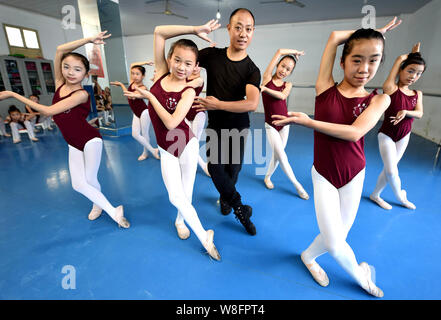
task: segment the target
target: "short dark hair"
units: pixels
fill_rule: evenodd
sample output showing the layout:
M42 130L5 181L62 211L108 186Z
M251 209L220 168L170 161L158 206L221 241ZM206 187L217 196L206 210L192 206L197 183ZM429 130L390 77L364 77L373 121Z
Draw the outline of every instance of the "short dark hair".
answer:
M383 45L383 48L381 62L383 62L385 58L384 51L385 44L385 40L383 36L380 32L370 28L366 29L362 28L357 30L346 40L346 41L343 48L341 59L341 63L344 63L345 59L351 52L354 46L354 42L358 40L367 39L376 39L381 41Z
M40 99L40 98L38 94L31 94L29 97L29 98L33 96L34 97L36 97L39 101Z
M240 11L245 11L247 12L252 16L253 20L253 25L255 25L255 18L253 14L249 9L245 8L238 8L234 10L231 14L229 19L229 23L231 23L231 21L232 17L238 13Z
M10 105L8 109L8 113L11 114L13 112L17 112L21 113L21 111L14 105Z
M168 58L171 58L176 47L183 47L191 49L194 53L196 58L196 63L198 60L198 55L199 51L197 45L192 40L186 39L182 39L175 41L171 46L168 53Z
M66 58L70 56L72 56L80 60L83 64L86 70L86 73L89 72L90 68L90 64L88 60L84 55L74 52L69 52L62 55L61 62Z

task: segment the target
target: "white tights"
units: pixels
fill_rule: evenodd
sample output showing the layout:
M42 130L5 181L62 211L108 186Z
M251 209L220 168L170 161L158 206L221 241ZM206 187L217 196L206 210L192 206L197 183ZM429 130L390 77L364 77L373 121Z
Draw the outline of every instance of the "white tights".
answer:
M86 143L83 152L69 145L69 170L73 189L86 197L93 202L94 206L102 209L108 213L110 217L115 220L116 213L115 212L116 208L112 206L106 198L101 192L101 188L97 177L100 164L103 144L102 139L98 138L93 138Z
M190 127L198 140L199 142L205 126L206 117L206 113L204 112L198 112L195 117L193 121L190 122ZM207 173L208 172L207 165L207 164L202 158L199 154L199 150L197 151L198 155L198 163L203 170Z
M365 168L360 172L348 183L344 186L338 189L334 187L331 183L318 173L313 165L311 172L314 191L314 200L317 222L319 227L320 233L303 253L306 264L310 264L314 262L317 257L327 252L339 263L341 267L353 277L361 287L366 286L367 281L364 273L362 269L358 264L354 254L346 239L355 219L361 196L365 173Z
M410 137L410 133L395 143L390 137L380 132L378 135L379 148L384 167L378 178L376 186L371 196L378 198L388 183L389 183L395 196L400 202L404 201L403 193L401 187L401 182L398 170L398 163L402 157L408 145Z
M199 147L197 138L192 138L185 147L179 158L171 154L160 147L158 147L160 151L161 172L164 183L168 192L170 203L178 209L178 214L176 220L176 224L183 224L185 221L197 236L201 243L205 243L207 238L207 234L200 221L196 211L192 204L192 196L197 166L197 159Z
M268 170L266 174L266 178L270 179L273 174L280 163L282 169L287 176L293 184L297 190L304 190L301 184L298 182L290 165L285 150L287 143L289 135L289 130L290 126L284 126L279 132L274 128L266 123L265 122L266 135L272 149L272 155Z
M146 108L141 114L140 118L133 114L132 127L132 137L140 143L144 147L143 154L146 155L148 149L152 154L156 154L156 150L151 146L150 141L149 134L149 130L151 122L149 114Z

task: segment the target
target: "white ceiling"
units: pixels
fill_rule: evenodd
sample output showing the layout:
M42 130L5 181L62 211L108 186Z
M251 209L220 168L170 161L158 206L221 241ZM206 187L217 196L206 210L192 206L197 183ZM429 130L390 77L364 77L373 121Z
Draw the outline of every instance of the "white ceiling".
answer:
M222 26L227 24L230 13L236 8L243 7L250 9L254 14L256 21L256 26L265 24L288 23L340 19L364 17L360 10L364 4L374 5L377 16L389 16L412 13L432 0L305 0L298 0L306 6L301 8L292 4L286 3L281 0L277 3L265 4L259 3L265 1L278 1L275 0L169 0L169 9L177 14L189 17L189 19L183 19L178 17L161 14L149 14L148 11L161 12L165 10L165 0L156 1L152 3L146 3L152 0L119 0L121 20L124 35L151 34L157 24L202 24L209 19L214 18L219 6ZM69 4L77 8L77 2L73 0L0 0L0 4L11 6L61 19L62 15L61 10L64 5Z

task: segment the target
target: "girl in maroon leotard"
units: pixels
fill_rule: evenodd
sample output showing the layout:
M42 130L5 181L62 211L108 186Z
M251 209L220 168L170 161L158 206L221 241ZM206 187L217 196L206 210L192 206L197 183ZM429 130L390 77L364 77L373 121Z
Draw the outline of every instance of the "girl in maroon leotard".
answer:
M145 160L148 156L148 150L157 159L159 159L159 149L151 147L149 136L149 130L151 122L148 110L148 108L143 99L128 99L128 102L133 113L132 128L132 137L136 140L144 147L143 152L138 158L139 161ZM120 86L123 91L127 91L135 92L137 87L143 89L147 89L143 83L143 81L145 74L145 69L142 65L153 65L153 62L149 61L145 61L141 62L136 62L131 64L130 69L130 84L127 89L121 82L117 81L111 82L110 85Z
M383 161L384 167L378 178L376 187L369 198L384 209L390 210L392 206L380 197L381 193L388 183L389 183L396 197L404 207L411 209L416 209L415 205L407 199L406 191L401 189L401 182L398 172L398 163L406 150L410 137L412 125L414 118L420 119L423 114L423 96L421 91L414 90L410 90L409 86L417 81L425 70L426 65L419 52L419 43L412 48L412 52L409 54L402 55L397 58L388 78L383 85L383 92L389 95L391 99L391 103L385 114L383 123L378 134L378 138L380 154Z
M279 49L273 57L264 74L261 87L262 98L265 114L265 126L267 138L272 148L272 157L266 174L264 180L265 185L269 189L273 189L274 185L271 181L271 177L280 162L282 169L295 187L300 198L307 200L309 196L295 176L287 157L285 150L289 135L289 126L284 126L280 127L272 124L272 115L287 115L287 104L286 100L291 92L292 83L283 81L285 78L292 74L299 56L304 54L304 52L291 49ZM276 68L274 74L271 73Z
M301 259L319 285L326 286L330 283L326 274L316 261L319 256L327 252L348 272L359 285L370 294L381 298L384 293L375 285L371 267L365 262L358 264L354 253L345 239L355 219L361 195L364 178L365 159L363 147L364 141L363 137L378 121L390 102L390 97L384 94L368 93L364 87L375 75L383 56L384 38L382 34L396 27L401 21L397 22L396 18L387 25L377 31L370 29L360 29L355 31L335 31L331 33L324 51L315 88L317 93L314 120L310 119L306 114L298 112L289 112L289 117L275 116L274 125L283 125L289 123L297 123L314 129L314 161L312 170L315 210L320 233L313 242L301 255ZM345 42L340 64L344 72L344 79L337 85L334 81L332 73L337 47Z
M0 92L0 100L11 97L15 98L46 116L52 116L68 145L69 153L69 170L73 188L93 202L93 207L89 215L90 221L98 218L104 209L119 226L127 228L131 225L124 217L123 206L113 207L102 193L97 177L99 167L101 159L102 145L102 138L98 131L86 121L90 111L90 96L82 87L81 81L88 76L89 68L89 61L82 55L72 51L88 43L104 44L104 40L110 36L104 31L93 37L81 39L58 46L55 57L54 66L56 85L56 91L51 106L45 106L12 92Z
M132 98L145 98L149 100L149 112L160 152L161 170L163 181L166 187L170 201L178 210L178 215L175 224L179 238L186 239L190 236L190 232L185 223L187 223L212 258L220 261L220 256L213 242L214 231L204 229L191 202L193 187L197 166L197 159L199 147L198 141L184 119L193 104L195 96L195 87L199 87L203 82L201 78L193 80L191 85L187 80L196 65L198 50L194 42L186 39L179 40L172 44L167 59L164 54L165 41L170 38L185 34L196 34L206 40L206 34L220 27L217 21L213 20L202 26L159 26L155 28L154 37L154 57L155 69L154 84L149 91L137 87L138 94L126 90L125 95Z

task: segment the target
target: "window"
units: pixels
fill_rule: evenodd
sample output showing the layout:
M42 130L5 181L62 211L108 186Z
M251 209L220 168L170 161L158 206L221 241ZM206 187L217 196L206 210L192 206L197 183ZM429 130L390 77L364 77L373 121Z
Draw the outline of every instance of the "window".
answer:
M8 43L10 54L22 54L26 57L34 58L38 57L42 57L42 51L40 47L39 39L38 35L38 31L28 28L17 26L3 24L3 25Z

